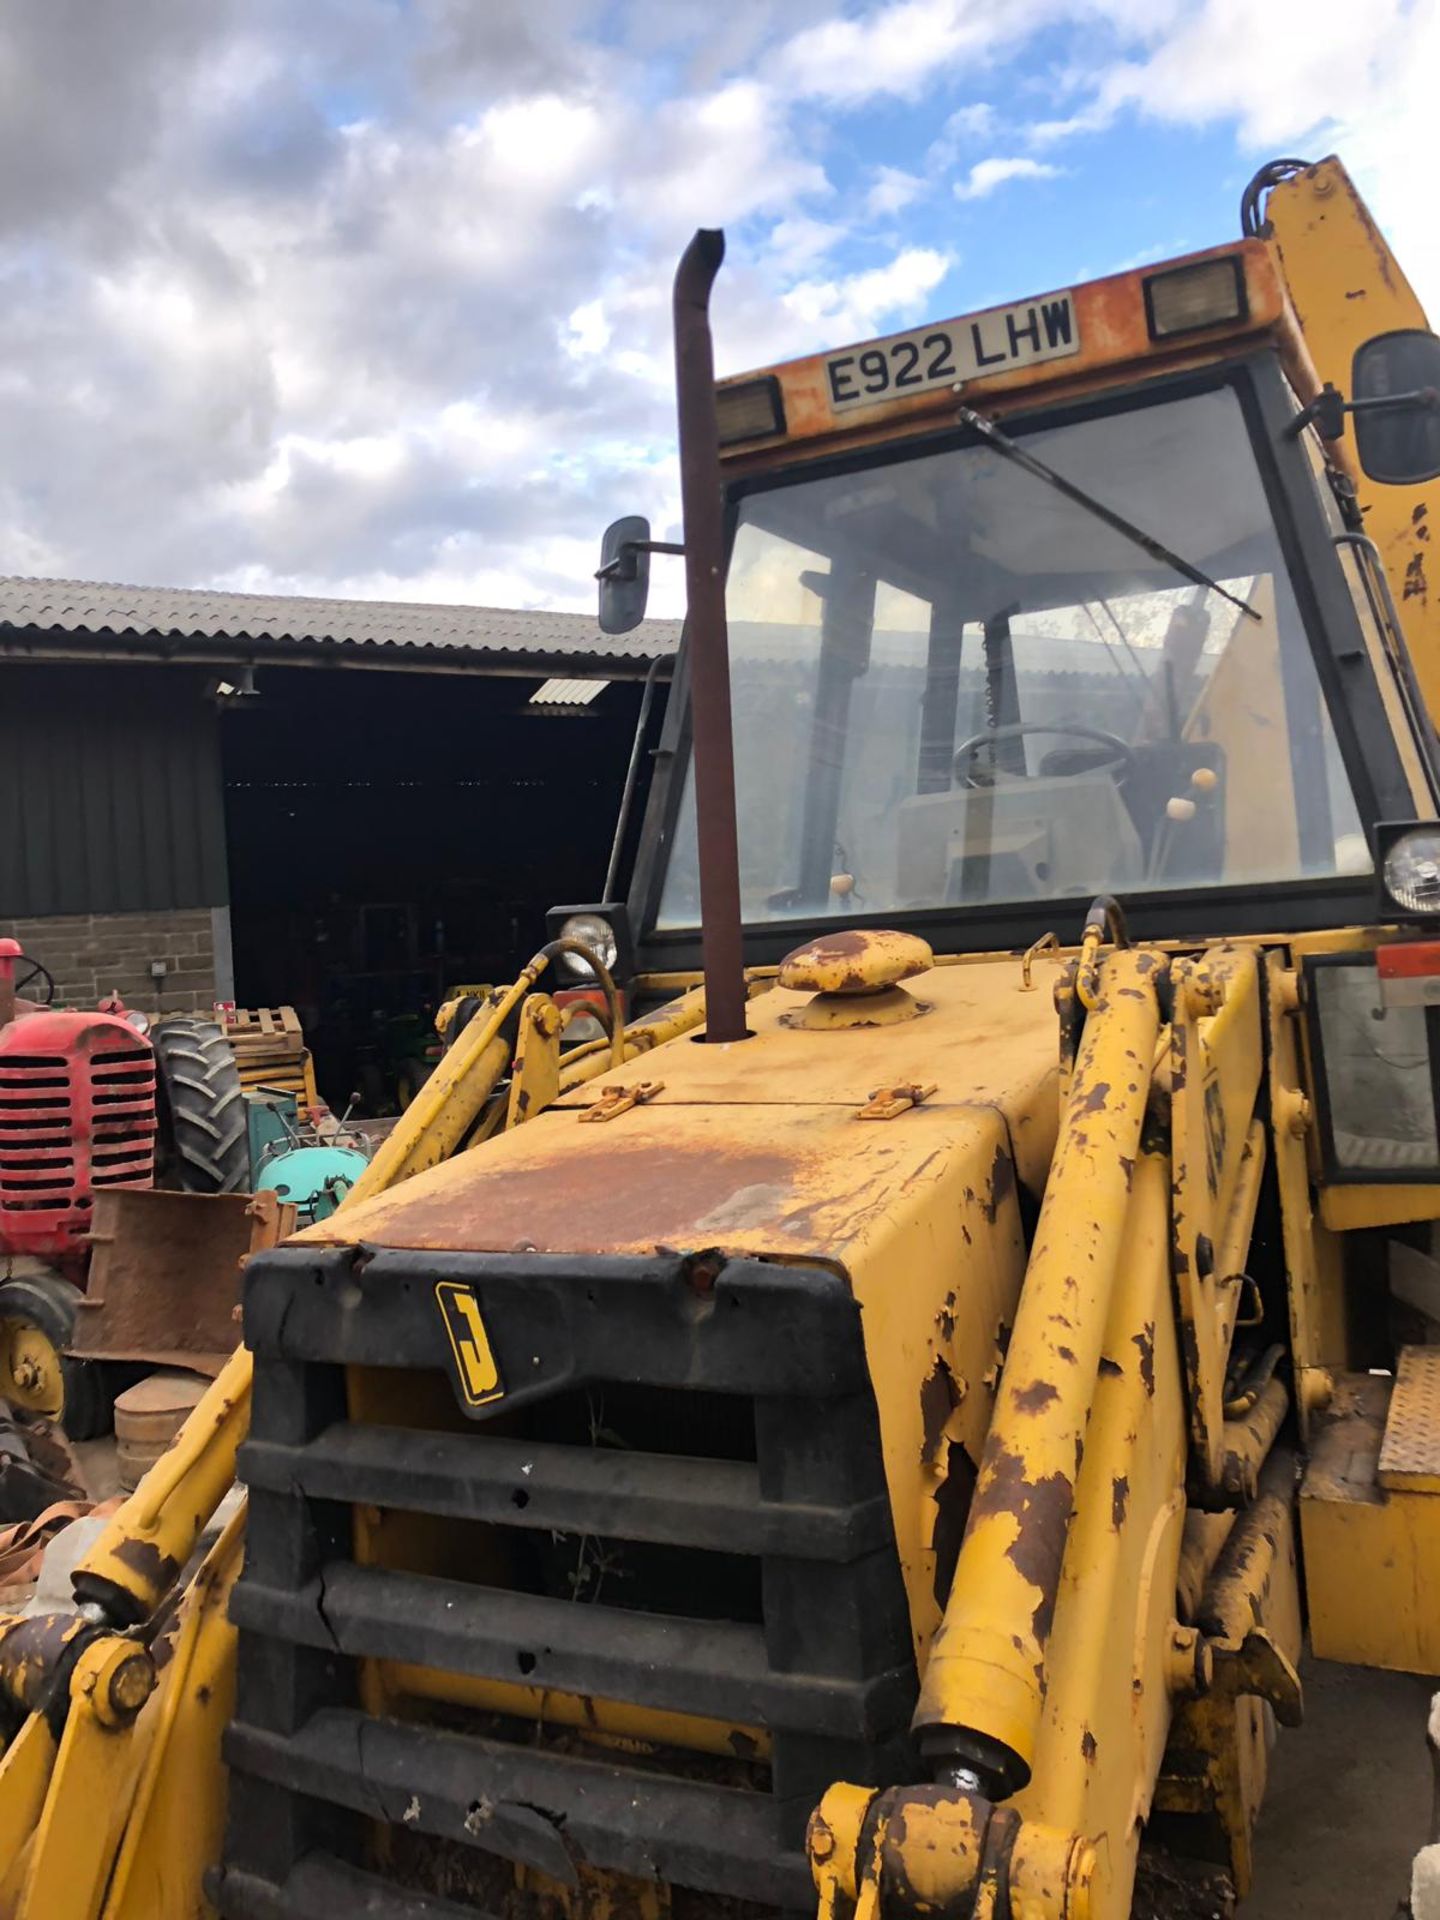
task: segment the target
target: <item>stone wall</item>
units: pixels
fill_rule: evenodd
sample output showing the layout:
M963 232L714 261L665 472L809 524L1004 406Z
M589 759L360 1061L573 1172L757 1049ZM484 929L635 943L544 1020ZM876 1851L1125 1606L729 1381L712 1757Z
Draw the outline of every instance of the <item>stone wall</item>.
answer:
M101 998L117 991L127 1004L150 1013L209 1011L216 998L216 961L212 910L208 907L148 912L0 919L0 937L14 938L55 976L55 1006L93 1007ZM151 973L157 962L166 969L162 980Z

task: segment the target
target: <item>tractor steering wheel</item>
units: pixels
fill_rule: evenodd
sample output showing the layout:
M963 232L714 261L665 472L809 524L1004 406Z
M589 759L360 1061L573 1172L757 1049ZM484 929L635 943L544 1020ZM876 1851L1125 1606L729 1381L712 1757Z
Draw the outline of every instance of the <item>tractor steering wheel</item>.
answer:
M54 977L42 963L28 956L18 955L15 959L15 971L12 982L14 994L18 999L27 987L38 978L43 980L44 993L38 1004L49 1007L53 1002L56 989ZM25 994L25 998L34 999L35 995Z
M1101 729L1076 724L1031 722L1010 724L983 730L970 736L956 749L953 764L956 778L967 786L975 785L974 759L979 747L1039 733L1080 738L1110 749L1109 756L1093 767L1084 768L1084 772L1115 770L1117 783L1122 783L1134 770L1134 756L1128 744L1117 735Z

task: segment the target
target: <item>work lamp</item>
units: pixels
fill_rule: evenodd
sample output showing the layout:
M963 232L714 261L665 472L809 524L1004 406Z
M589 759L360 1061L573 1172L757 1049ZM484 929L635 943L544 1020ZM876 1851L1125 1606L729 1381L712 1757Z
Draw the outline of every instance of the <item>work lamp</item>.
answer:
M1242 256L1233 254L1147 276L1142 282L1150 337L1157 341L1193 331L1243 320L1248 314Z

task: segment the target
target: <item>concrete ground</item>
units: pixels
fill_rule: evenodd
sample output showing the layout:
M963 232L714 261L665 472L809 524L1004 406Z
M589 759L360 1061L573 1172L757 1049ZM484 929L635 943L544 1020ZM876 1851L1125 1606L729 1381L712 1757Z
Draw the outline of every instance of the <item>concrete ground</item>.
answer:
M1425 1741L1426 1716L1437 1681L1307 1660L1304 1666L1305 1724L1296 1731L1281 1730L1273 1753L1271 1779L1256 1838L1257 1875L1253 1890L1238 1912L1241 1920L1391 1920L1408 1890L1411 1858L1429 1837L1433 1781Z

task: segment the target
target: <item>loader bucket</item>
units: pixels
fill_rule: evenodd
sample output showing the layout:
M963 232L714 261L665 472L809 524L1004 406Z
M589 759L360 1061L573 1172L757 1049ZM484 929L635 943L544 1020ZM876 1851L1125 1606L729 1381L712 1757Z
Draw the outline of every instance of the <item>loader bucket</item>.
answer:
M293 1210L278 1203L273 1195L197 1194L157 1189L114 1190L97 1195L90 1238L92 1253L86 1294L79 1304L70 1352L78 1358L187 1367L214 1376L239 1342L238 1309L241 1261L256 1247L273 1245L293 1224Z

